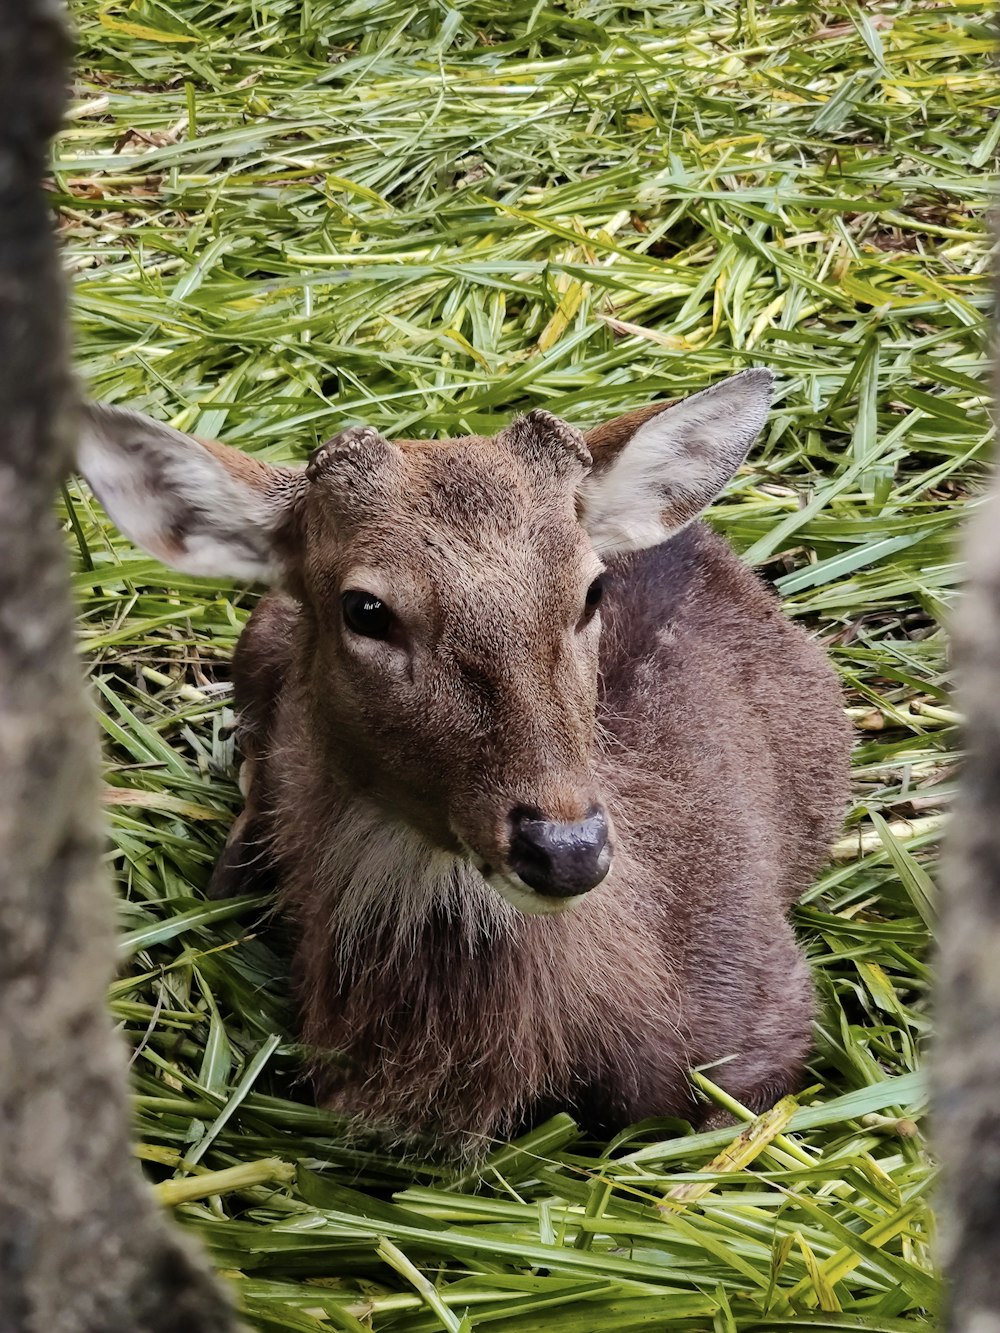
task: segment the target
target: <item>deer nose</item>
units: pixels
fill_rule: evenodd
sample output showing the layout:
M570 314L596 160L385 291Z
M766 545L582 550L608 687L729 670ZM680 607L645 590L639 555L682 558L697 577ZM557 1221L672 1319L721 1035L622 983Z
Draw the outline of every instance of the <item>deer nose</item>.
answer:
M580 895L596 887L607 875L611 862L608 819L603 808L594 807L583 820L572 823L546 820L532 808L517 807L510 814L511 833L509 865L522 881L541 894L551 897L571 897Z

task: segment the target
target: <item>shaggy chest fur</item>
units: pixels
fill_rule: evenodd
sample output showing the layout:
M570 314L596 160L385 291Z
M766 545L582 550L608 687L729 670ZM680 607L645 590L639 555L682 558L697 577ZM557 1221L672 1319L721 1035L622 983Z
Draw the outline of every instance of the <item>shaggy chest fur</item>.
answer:
M279 837L291 868L283 882L282 899L299 924L298 978L307 1045L333 1059L318 1062L319 1090L326 1104L367 1117L404 1138L420 1132L474 1154L518 1130L535 1109L551 1104L571 1107L601 1127L621 1121L649 1079L642 1052L655 1048L660 1076L650 1104L687 1110L688 1045L682 1027L679 988L670 976L653 920L640 921L613 891L613 882L579 911L559 918L527 918L495 893L472 867L429 846L418 834L349 798L329 806L309 870L296 865L294 823Z

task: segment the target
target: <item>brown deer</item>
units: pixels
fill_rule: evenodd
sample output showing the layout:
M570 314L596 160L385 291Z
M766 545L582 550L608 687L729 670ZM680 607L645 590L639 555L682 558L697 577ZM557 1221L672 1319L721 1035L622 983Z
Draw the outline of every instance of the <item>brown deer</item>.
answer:
M347 429L317 450L303 469L277 467L114 407L88 408L79 457L83 473L123 531L160 559L184 571L274 583L248 623L233 662L246 802L215 875L214 892L239 893L271 878L297 928L294 984L321 1101L405 1135L429 1134L449 1150L475 1153L551 1108L567 1108L600 1133L653 1114L704 1118L687 1076L697 1066L755 1110L794 1086L808 1049L814 991L787 912L820 866L845 806L849 741L835 677L821 650L783 615L778 600L697 517L736 472L767 417L772 376L751 369L676 404L656 403L585 432L536 409L491 437L389 442L369 427Z

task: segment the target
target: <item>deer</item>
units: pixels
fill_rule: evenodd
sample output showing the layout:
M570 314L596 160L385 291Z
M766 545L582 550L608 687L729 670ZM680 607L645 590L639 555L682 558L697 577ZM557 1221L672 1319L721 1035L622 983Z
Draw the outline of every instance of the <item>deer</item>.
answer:
M809 1053L815 989L789 914L821 868L845 813L850 739L836 675L822 648L784 613L778 596L701 517L738 471L770 412L773 375L752 367L676 402L657 401L585 431L538 407L486 437L388 441L373 426L347 426L298 466L278 466L116 406L86 405L80 428L79 469L120 530L159 561L187 573L267 584L239 640L232 666L244 802L209 888L222 896L272 888L295 936L292 983L318 1103L408 1142L432 1142L446 1153L477 1156L559 1109L601 1137L648 1117L681 1116L702 1127L719 1115L694 1089L689 1071L700 1068L745 1108L759 1113L799 1085Z

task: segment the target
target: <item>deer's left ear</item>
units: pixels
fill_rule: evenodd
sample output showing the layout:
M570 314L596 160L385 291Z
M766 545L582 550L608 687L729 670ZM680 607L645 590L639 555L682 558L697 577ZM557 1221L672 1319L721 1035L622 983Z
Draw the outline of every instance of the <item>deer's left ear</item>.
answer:
M595 462L581 487L582 521L599 555L607 556L657 545L685 526L713 502L737 470L766 421L774 379L769 371L751 368L672 405L657 404L599 426L584 438Z

